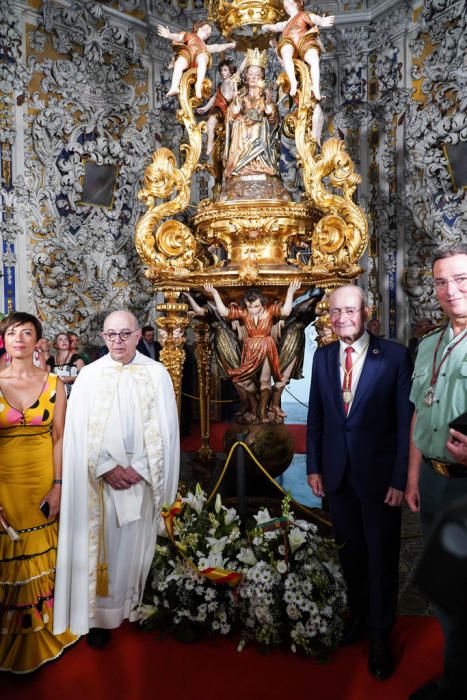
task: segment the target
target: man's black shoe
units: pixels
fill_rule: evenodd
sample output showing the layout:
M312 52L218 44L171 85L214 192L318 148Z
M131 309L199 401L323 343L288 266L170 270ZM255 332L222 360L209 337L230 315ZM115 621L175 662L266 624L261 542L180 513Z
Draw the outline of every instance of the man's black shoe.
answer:
M365 636L366 630L366 624L364 618L360 617L349 617L344 624L343 634L340 642L341 646L349 646L354 644L361 640Z
M87 635L87 641L88 645L95 649L103 649L109 643L111 635L111 631L109 629L97 628L91 628Z
M376 678L380 680L384 680L388 678L393 674L395 666L394 659L390 648L389 639L385 636L372 636L370 640L370 648L368 660L368 668L370 673Z
M454 693L448 689L442 688L438 681L431 681L415 691L409 696L409 700L461 700L461 695Z

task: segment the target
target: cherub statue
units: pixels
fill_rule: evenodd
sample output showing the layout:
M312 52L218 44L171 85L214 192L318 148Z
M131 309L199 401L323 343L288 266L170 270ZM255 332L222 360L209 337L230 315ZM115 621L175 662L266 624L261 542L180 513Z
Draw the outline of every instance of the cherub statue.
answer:
M284 0L284 8L289 16L288 20L274 24L265 24L262 28L264 32L283 33L277 47L277 53L283 64L290 83L290 95L295 96L297 88L297 81L293 62L294 58L299 57L309 66L313 93L317 100L321 101L319 59L324 47L320 39L318 27L328 28L334 26L335 16L322 17L304 10L304 4L302 0Z
M221 82L216 91L216 92L204 106L197 109L197 113L204 114L209 111L209 115L206 126L207 132L207 138L206 153L208 156L212 153L214 145L215 131L219 121L225 122L227 111L229 105L237 94L237 89L236 82L237 72L235 64L229 60L225 60L220 62L218 69L221 78Z
M166 96L179 95L180 87L180 82L184 71L192 67L197 67L197 77L195 87L196 98L202 99L202 84L208 69L212 61L211 54L222 52L235 47L235 42L209 45L205 43L212 33L211 25L205 20L199 20L193 24L192 32L171 33L167 26L157 25L158 34L164 38L172 41L175 58L171 86Z
M241 321L247 334L244 339L241 360L239 366L228 371L240 396L245 393L248 399L249 409L244 415L245 423L267 423L271 422L268 412L277 413L278 422L282 420L284 415L275 400L276 410L270 403L273 390L282 391L286 383L286 379L280 368L280 362L276 343L271 334L274 322L288 317L291 313L294 293L301 287L300 281L294 281L288 287L284 303L275 302L270 305L258 289L252 288L247 291L241 305L233 304L225 306L217 290L210 284L204 286L205 291L212 295L219 315L231 321ZM274 379L274 388L271 387L271 379Z

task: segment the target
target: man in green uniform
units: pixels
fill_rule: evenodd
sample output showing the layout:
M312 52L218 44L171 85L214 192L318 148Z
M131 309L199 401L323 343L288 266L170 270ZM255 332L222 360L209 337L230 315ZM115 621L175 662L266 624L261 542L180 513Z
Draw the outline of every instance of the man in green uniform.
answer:
M413 417L406 499L412 511L420 511L424 537L428 535L437 516L453 501L467 496L467 436L449 428L449 423L467 410L467 244L457 244L439 248L435 253L432 269L437 298L449 322L426 337L419 346L413 377L411 399L415 406L415 412ZM410 696L410 700L465 700L467 696L467 632L465 624L437 609L445 638L445 664L443 677L419 689Z

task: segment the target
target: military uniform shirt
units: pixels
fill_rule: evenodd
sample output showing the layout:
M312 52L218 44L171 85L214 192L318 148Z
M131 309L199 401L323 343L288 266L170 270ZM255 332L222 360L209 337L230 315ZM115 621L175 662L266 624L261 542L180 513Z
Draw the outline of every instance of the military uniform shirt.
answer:
M434 389L434 401L431 407L425 405L424 398L431 383L435 350L443 329L435 332L423 339L419 346L413 374L413 382L410 399L414 403L417 415L413 435L414 443L425 457L453 463L456 459L446 450L446 443L449 438L449 423L467 410L467 334L459 343L455 345L463 331L455 337L450 323L439 346L436 361L436 370L445 356Z

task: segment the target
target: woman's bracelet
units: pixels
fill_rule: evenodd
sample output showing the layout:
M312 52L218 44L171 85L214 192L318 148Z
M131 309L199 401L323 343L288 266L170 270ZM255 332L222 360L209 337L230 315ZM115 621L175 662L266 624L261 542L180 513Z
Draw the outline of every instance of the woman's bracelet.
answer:
M55 484L61 485L62 483L62 479L53 479L53 485L57 485Z

